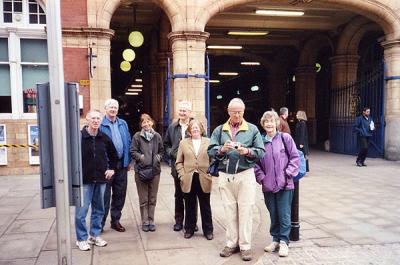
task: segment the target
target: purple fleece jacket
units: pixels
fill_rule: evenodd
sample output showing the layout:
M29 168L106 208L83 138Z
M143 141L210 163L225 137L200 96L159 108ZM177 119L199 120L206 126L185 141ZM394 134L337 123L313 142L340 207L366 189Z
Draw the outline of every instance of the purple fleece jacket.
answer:
M286 133L282 133L278 132L272 139L272 142L266 142L265 136L263 136L265 151L264 157L257 162L254 168L257 182L262 185L263 192L271 192L275 193L284 188L286 183L285 174L287 175L287 183L286 190L294 189L293 177L297 175L299 170L300 162L299 154L294 141L290 135ZM287 150L286 152L282 140L281 133L286 144Z

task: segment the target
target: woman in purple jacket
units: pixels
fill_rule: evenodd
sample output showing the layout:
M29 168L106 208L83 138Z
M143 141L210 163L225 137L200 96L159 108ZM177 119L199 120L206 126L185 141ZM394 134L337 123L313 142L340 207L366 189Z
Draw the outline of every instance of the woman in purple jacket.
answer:
M263 139L265 148L265 154L263 158L259 160L254 168L257 182L262 185L266 206L270 214L271 224L270 229L270 233L273 239L272 243L264 248L265 252L274 252L279 250L279 256L284 257L288 256L288 252L289 236L291 228L291 204L293 195L294 185L292 178L298 174L300 163L299 155L294 141L289 134L278 132L277 128L280 122L278 114L274 111L268 111L263 114L260 122L266 133L263 135Z

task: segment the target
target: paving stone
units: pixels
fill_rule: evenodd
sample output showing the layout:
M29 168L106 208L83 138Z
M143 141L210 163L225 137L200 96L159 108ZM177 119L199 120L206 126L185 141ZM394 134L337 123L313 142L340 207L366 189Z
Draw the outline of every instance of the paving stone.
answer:
M0 260L11 259L16 259L27 258L38 257L39 253L47 235L47 233L26 233L22 234L9 234L3 235L0 239Z
M53 219L40 219L28 220L24 219L26 220L15 220L9 228L6 233L10 234L15 233L21 233L40 232L45 232L49 231L54 221Z

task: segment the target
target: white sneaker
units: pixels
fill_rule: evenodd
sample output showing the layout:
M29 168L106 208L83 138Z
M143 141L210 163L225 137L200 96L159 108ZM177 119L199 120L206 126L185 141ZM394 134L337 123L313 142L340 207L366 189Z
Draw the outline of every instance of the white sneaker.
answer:
M87 251L91 249L91 248L87 241L85 240L83 241L76 241L76 244L81 251Z
M267 245L264 249L265 252L271 252L269 253L277 251L279 248L279 242L276 242L275 241L271 242L268 246Z
M99 236L96 237L90 236L88 240L88 243L93 245L93 244L100 247L103 247L107 245L107 241L106 241Z
M279 256L282 257L286 257L288 256L289 248L286 242L282 241L280 241L279 246Z

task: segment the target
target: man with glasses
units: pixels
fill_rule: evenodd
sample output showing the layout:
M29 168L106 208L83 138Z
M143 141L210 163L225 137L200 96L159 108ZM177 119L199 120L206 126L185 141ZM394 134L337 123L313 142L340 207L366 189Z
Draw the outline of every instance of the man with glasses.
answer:
M225 211L226 219L226 245L219 255L222 257L228 257L235 253L240 251L243 260L248 261L252 259L251 247L252 225L252 208L255 203L256 182L253 168L256 161L264 156L264 145L258 128L254 125L245 121L243 117L245 109L245 103L239 98L234 98L229 103L228 108L229 120L224 124L219 126L213 131L208 149L208 153L210 157L220 160L219 167L220 174L219 179L219 187Z

